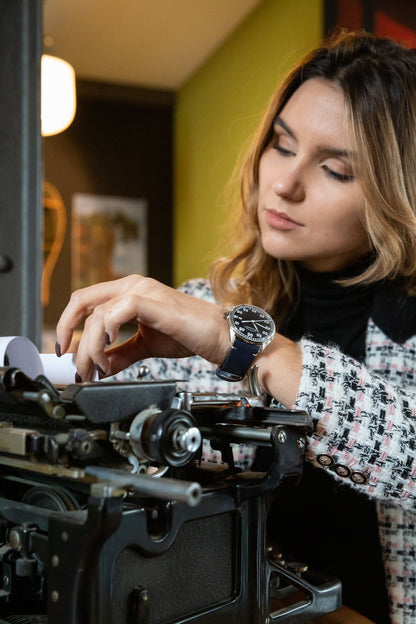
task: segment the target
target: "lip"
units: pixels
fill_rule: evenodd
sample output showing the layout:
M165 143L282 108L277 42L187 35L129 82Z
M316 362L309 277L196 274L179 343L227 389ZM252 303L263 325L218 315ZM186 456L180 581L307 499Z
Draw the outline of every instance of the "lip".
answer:
M292 219L285 213L265 208L265 220L268 225L274 229L286 231L294 230L302 226L302 224L297 222Z

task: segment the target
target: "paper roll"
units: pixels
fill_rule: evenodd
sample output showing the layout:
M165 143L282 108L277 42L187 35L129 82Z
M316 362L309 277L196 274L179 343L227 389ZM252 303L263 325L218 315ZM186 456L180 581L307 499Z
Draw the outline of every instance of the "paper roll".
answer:
M41 374L45 375L52 384L59 385L67 385L75 382L76 367L75 362L76 354L72 353L67 353L58 358L55 353L40 353L36 347L28 338L20 336L11 336L7 337L0 337L0 365L16 367L23 371L26 375L34 379ZM98 380L98 374L95 374L93 381Z
M35 345L27 337L17 336L0 337L0 363L4 366L10 366L18 368L31 378L34 378L38 375L43 373L43 367L39 352Z

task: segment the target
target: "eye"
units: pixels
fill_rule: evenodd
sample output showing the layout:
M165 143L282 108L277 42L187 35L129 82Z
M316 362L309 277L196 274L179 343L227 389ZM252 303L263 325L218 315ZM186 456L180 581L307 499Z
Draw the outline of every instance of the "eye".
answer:
M276 135L273 139L271 143L272 148L276 150L280 154L283 156L292 156L296 155L289 143L288 139L281 135Z
M295 154L292 152L284 148L278 144L274 144L276 145L273 145L274 149L282 155L285 156L292 156Z
M345 183L350 182L354 180L354 176L353 174L345 173L341 173L331 168L327 165L323 165L323 170L325 171L326 175L340 182Z

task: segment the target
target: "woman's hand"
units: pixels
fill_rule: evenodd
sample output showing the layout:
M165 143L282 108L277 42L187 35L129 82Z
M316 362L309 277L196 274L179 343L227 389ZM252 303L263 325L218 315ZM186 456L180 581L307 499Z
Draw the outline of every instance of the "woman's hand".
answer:
M70 344L74 330L86 315L83 333L79 344L76 363L79 376L84 380L89 380L97 369L106 376L114 374L141 359L149 357L183 357L196 354L217 365L223 362L231 346L228 326L222 307L199 299L164 285L155 280L137 275L131 275L124 278L95 285L74 292L57 325L57 336L60 352L65 353ZM105 350L117 337L120 327L130 322L138 324L137 334L117 347Z

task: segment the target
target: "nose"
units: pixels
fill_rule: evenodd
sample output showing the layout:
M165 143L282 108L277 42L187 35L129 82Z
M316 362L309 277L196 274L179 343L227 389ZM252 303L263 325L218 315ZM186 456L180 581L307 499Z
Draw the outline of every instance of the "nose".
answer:
M300 162L294 158L287 163L285 167L277 173L272 183L272 189L278 196L295 201L302 201L305 196L305 181Z

